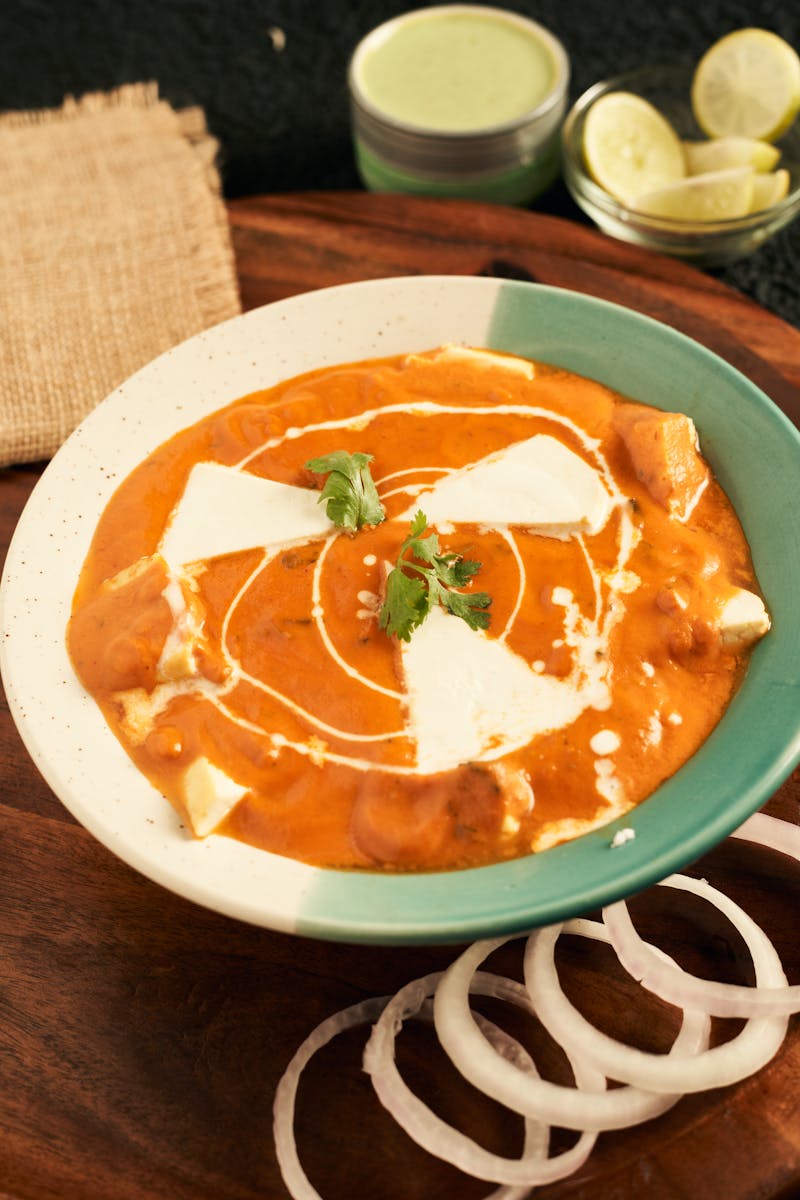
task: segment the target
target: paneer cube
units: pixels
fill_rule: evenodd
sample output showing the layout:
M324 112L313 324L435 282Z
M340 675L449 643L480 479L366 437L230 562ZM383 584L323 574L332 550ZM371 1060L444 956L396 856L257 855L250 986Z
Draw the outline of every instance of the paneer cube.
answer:
M747 589L736 589L723 606L719 627L721 643L729 649L742 648L760 639L770 629L770 619L761 597Z
M187 769L183 778L183 801L186 812L196 838L205 838L220 824L246 793L248 789L234 780L205 757L198 757Z
M687 520L708 482L709 472L699 453L697 434L693 421L683 414L666 412L641 406L626 406L615 413L614 427L623 440L638 478L643 482L653 499L679 521Z

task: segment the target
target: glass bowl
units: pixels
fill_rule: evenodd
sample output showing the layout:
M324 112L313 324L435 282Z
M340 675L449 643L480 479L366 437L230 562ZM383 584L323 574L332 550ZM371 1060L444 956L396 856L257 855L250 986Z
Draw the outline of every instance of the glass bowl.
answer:
M646 215L627 207L594 182L587 172L582 151L584 125L589 111L599 98L611 92L628 91L651 102L673 126L682 139L702 141L706 136L697 124L691 108L690 93L694 65L666 65L640 69L593 85L575 103L568 114L562 130L562 152L564 180L575 201L603 231L619 239L682 258L700 266L721 265L753 252L800 213L800 118L775 145L782 151L778 166L788 169L790 178L788 194L783 200L768 208L737 218L710 222L677 220Z

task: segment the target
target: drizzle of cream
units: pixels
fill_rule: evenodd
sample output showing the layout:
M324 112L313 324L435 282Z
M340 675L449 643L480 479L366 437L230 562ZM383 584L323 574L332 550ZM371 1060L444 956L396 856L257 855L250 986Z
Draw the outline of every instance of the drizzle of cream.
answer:
M284 704L287 709L311 724L318 730L332 737L346 741L369 743L379 742L395 736L406 736L403 729L372 735L366 735L340 729L324 721L312 712L291 700L283 693L245 671L231 653L228 644L230 622L237 608L257 577L263 570L270 556L266 553L263 560L251 573L242 585L230 606L223 623L222 643L225 656L235 672L237 681L245 681L255 688ZM342 661L330 643L321 620L322 607L319 601L317 571L320 562L335 539L334 535L326 540L315 568L315 585L313 591L314 607L311 611L327 647L334 658L349 674L362 678ZM223 692L230 692L233 684L229 681ZM401 693L392 693L386 689L378 689L401 698ZM364 770L371 765L357 760ZM252 728L252 722L247 725Z
M675 517L680 523L686 523L690 518L706 489L709 482L709 475L707 474L698 486L682 514Z
M636 578L624 569L640 535L631 518L629 503L620 490L596 439L591 438L574 422L547 409L525 405L507 404L473 407L419 401L409 406L397 404L363 411L353 416L315 423L307 427L287 429L283 434L265 441L240 460L235 469L242 471L262 453L310 433L367 427L373 419L394 412L422 416L453 415L487 416L510 415L545 419L573 432L594 461L608 491L617 520L617 560L613 569L602 576L595 567L583 536L574 538L586 559L595 594L595 613L590 617L584 615L566 588L553 590L564 609L564 641L575 649L573 671L564 684L578 688L587 705L603 712L611 704L611 674L606 651L608 639L624 608L618 594L631 589ZM408 737L408 728L366 736L335 728L273 688L245 672L229 651L228 636L231 619L242 599L277 550L268 550L240 589L223 621L222 649L230 674L223 685L203 685L202 689L227 717L242 727L271 740L275 752L286 746L303 755L320 757L318 740L315 747L269 733L231 711L224 699L241 679L276 699L321 732L343 741L378 742L390 737ZM324 541L313 575L313 617L327 651L339 669L365 686L395 699L405 700L404 693L378 685L348 664L335 647L326 628L320 588L322 568L331 545L339 533L334 533ZM520 581L513 611L496 641L505 642L513 628L525 590L525 570L512 529L501 531L520 566ZM325 761L340 762L359 769L404 774L418 773L414 767L386 766L326 750ZM450 473L448 468L420 467L392 473L380 481L381 485L408 475ZM609 800L619 801L617 780L598 777L598 790ZM424 490L423 485L409 484L393 490L409 493ZM540 673L545 665L537 661L532 669Z
M594 754L602 757L611 755L617 751L622 743L618 733L609 729L605 729L599 731L592 736L589 743L590 747Z
M180 579L171 571L168 580L162 594L170 609L172 624L163 646L156 668L156 679L161 680L175 678L176 670L183 667L188 674L197 674L197 668L192 659L192 647L202 633L202 623L188 604ZM191 580L187 578L186 586L191 588Z
M596 790L608 803L616 806L621 804L623 800L623 790L621 782L615 772L613 763L607 758L598 758L594 763L596 778ZM613 819L607 815L606 820Z
M410 354L405 357L403 365L414 365L434 362L448 362L465 363L473 367L504 370L529 380L533 379L535 374L535 364L528 359L480 349L456 343L449 343L431 355Z
M513 608L502 631L498 636L497 640L505 643L512 630L524 598L527 581L527 576L523 560L519 550L517 540L511 530L506 529L498 531L510 547L518 569L518 585L517 594Z
M312 615L321 638L330 657L345 674L359 682L363 686L380 694L402 701L404 697L402 692L381 685L365 676L345 660L336 647L328 632L325 622L324 610L321 599L321 582L323 566L328 553L337 535L327 539L315 564L312 586L312 598L313 604Z
M660 718L657 713L653 713L649 716L647 728L643 735L643 739L646 745L653 746L660 744L663 736L663 726Z

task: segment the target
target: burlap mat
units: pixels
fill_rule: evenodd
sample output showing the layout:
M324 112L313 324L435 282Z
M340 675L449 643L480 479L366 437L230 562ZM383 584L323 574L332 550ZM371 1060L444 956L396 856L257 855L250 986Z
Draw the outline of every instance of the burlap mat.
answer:
M159 98L154 84L141 84L65 102L62 109L0 115L0 466L50 457L88 411L142 365L178 342L240 311L229 233L215 160L218 145L208 133L200 108L177 112Z

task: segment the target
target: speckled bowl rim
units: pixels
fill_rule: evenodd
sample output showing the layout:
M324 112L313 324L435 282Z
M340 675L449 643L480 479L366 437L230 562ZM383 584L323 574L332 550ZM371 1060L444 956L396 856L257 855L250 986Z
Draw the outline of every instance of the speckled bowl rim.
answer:
M795 482L800 476L800 435L774 404L740 373L705 348L669 327L616 305L557 288L484 278L433 276L372 281L311 292L255 310L194 337L150 363L97 407L54 457L33 492L14 533L0 590L0 666L11 712L35 764L67 809L105 846L148 878L203 906L275 930L331 940L385 944L456 942L555 922L642 889L700 856L767 800L800 758L800 629L794 600L800 592L800 513ZM773 618L773 631L756 649L743 685L717 729L688 764L629 816L565 845L511 863L462 871L403 876L320 870L213 836L198 842L186 835L172 809L132 765L72 672L63 640L75 582L97 520L115 487L144 456L173 433L238 397L317 366L432 347L450 341L482 345L566 366L638 399L693 415L706 453L740 514ZM612 849L613 835L622 825L633 829L635 838Z

